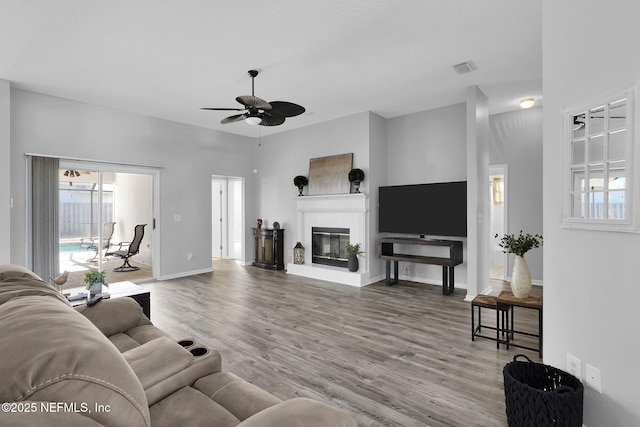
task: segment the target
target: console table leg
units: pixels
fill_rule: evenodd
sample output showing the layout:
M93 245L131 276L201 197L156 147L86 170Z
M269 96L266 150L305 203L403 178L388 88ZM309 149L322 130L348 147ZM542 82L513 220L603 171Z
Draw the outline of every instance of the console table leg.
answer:
M443 295L450 295L454 290L454 267L443 266L443 273L442 280L443 292L442 290Z
M386 275L385 284L388 286L398 283L398 261L394 261L394 269L393 280L391 277L391 260L386 260Z

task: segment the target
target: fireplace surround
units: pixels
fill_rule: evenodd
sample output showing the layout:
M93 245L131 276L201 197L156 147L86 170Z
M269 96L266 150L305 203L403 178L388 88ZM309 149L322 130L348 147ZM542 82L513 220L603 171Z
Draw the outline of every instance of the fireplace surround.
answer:
M329 281L360 287L372 283L370 276L370 258L375 251L369 249L369 198L363 193L354 193L352 194L338 194L296 197L297 220L296 231L293 241L299 241L306 248L304 264L295 264L291 261L287 265L287 273L300 276ZM360 258L360 269L356 272L351 272L346 268L323 264L314 263L312 257L312 249L313 227L332 228L349 228L349 244L360 244L366 253Z

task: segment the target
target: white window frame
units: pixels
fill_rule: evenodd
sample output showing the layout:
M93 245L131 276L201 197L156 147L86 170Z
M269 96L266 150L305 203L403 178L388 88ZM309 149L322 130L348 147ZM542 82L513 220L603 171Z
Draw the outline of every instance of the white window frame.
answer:
M563 111L563 130L562 134L563 154L563 220L562 224L564 228L624 232L638 232L639 195L640 185L636 180L640 174L638 156L640 151L638 140L638 117L640 110L638 106L638 83L632 86L603 94L567 108ZM607 106L611 103L626 97L626 124L625 153L624 159L625 165L625 219L595 218L584 218L572 215L572 203L573 180L572 171L572 142L574 122L574 117L583 113L588 114L592 110L602 106ZM585 184L589 182L589 167L587 149L585 144ZM604 193L608 192L608 167L604 166L603 178L605 182ZM608 140L608 123L603 125L603 133L607 135L605 139L605 145ZM607 164L608 147L605 148L603 163ZM585 129L585 140L589 138Z

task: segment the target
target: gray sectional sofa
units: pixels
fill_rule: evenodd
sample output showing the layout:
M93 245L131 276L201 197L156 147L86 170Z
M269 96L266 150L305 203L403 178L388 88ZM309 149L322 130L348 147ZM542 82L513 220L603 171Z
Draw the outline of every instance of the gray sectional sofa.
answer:
M194 426L285 427L289 426L322 427L357 426L356 422L345 412L321 402L304 398L296 398L284 401L229 372L223 371L220 354L197 343L195 339L175 340L152 324L135 301L127 297L104 300L91 307L83 305L74 309L61 294L27 269L13 265L1 265L0 270L0 379L0 425L23 426Z

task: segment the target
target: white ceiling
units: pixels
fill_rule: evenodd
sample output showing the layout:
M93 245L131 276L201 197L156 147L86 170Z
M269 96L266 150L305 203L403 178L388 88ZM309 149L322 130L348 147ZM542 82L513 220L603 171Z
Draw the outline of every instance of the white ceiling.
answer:
M0 78L11 81L13 87L252 137L289 130L366 111L390 118L465 101L465 87L477 84L489 98L491 114L517 109L518 99L529 96L542 100L542 73L541 0L151 0L0 0ZM289 101L305 106L308 114L288 119L283 125L275 127L252 126L242 122L224 125L219 121L234 112L201 111L200 107L241 107L234 97L252 93L248 69L261 71L255 82L255 95L268 101ZM471 59L478 70L459 76L451 66Z

